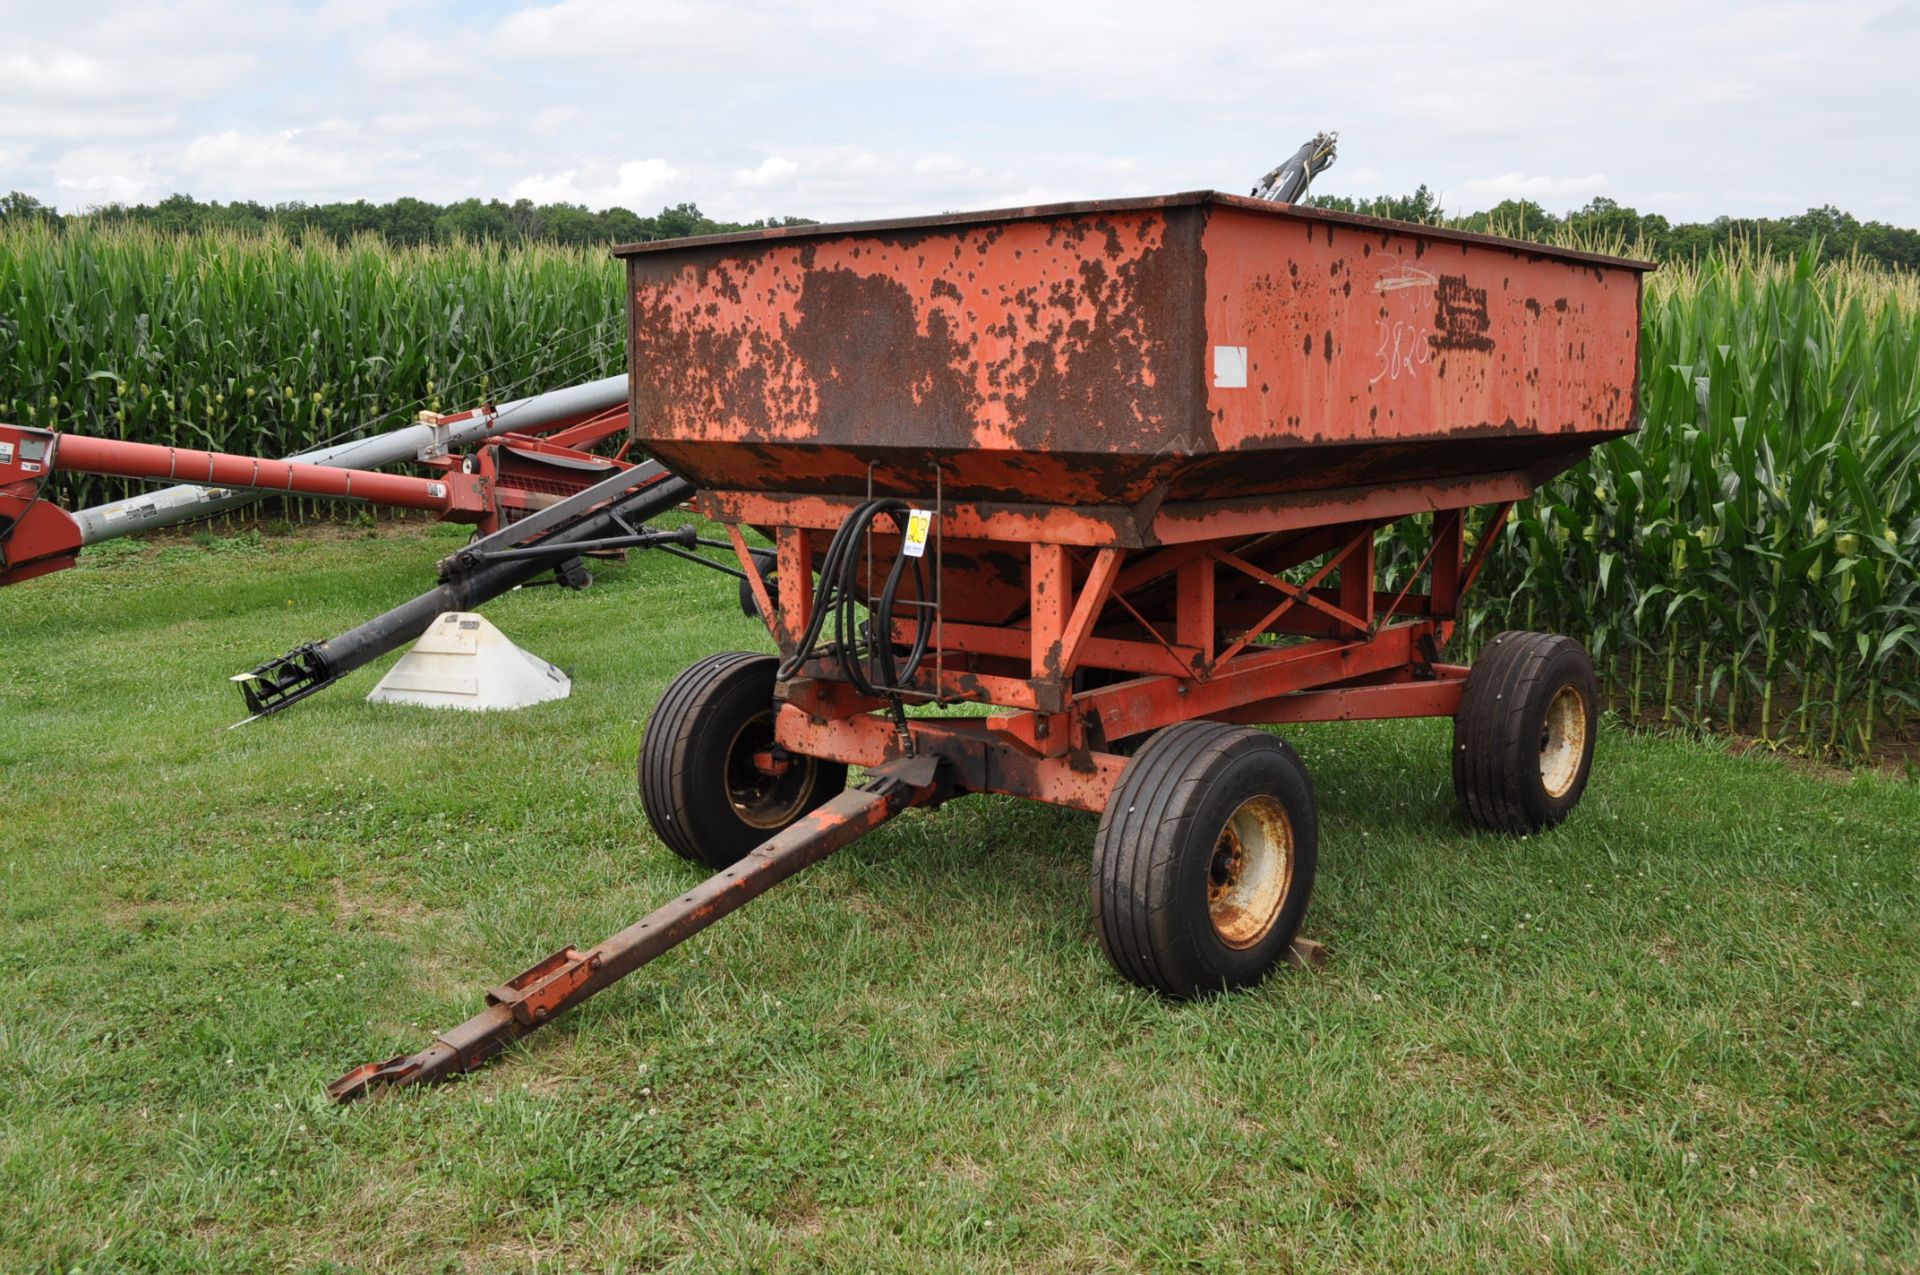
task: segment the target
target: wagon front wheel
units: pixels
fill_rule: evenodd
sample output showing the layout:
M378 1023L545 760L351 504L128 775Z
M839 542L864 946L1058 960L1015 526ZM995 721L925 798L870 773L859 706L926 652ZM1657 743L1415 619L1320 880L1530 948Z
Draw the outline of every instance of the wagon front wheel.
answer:
M1455 719L1452 775L1461 813L1470 824L1524 836L1561 823L1580 800L1590 776L1597 728L1597 685L1591 661L1582 645L1569 637L1533 632L1503 632L1493 639L1469 673Z
M843 790L847 768L842 764L778 750L774 738L776 657L749 653L720 653L693 664L670 684L647 724L639 755L639 784L647 819L663 843L683 857L716 870L730 866L764 842Z
M1096 842L1092 878L1094 919L1103 948L1119 973L1138 984L1182 999L1257 982L1283 960L1304 916L1317 862L1317 806L1305 767L1290 745L1257 729L1195 720L1166 728L1151 737L1124 771L1103 813Z

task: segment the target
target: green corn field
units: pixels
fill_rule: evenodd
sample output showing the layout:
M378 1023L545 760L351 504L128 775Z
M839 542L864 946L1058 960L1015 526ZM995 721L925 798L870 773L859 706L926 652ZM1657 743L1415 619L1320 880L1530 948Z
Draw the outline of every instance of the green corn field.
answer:
M1633 718L1701 730L1730 729L1811 754L1863 758L1914 742L1920 711L1920 279L1858 264L1770 258L1735 246L1697 263L1669 266L1647 280L1642 355L1642 432L1606 447L1519 507L1483 577L1465 627L1468 651L1498 627L1550 628L1579 636L1591 646L1614 705ZM0 226L0 419L154 442L276 455L403 423L420 409L450 410L610 374L622 367L623 321L618 269L602 250L537 245L404 248L221 234L175 237L126 226L50 229L30 223ZM122 485L77 478L61 494L73 506L111 498ZM1423 530L1409 524L1388 536L1382 565L1405 560Z
M140 441L275 456L294 454L331 439L396 428L422 410L451 411L617 373L624 368L624 315L618 274L604 250L543 245L395 248L370 238L349 244L227 233L175 236L124 225L54 230L30 221L0 226L0 420ZM74 477L61 487L64 502L80 507L125 493L127 483Z
M1735 248L1696 264L1669 266L1646 282L1641 359L1643 428L1637 436L1609 444L1518 508L1499 552L1490 556L1468 642L1498 627L1551 628L1586 640L1616 705L1634 718L1704 729L1725 728L1820 755L1869 756L1911 733L1920 681L1920 279L1848 263L1819 265L1813 253L1783 261Z

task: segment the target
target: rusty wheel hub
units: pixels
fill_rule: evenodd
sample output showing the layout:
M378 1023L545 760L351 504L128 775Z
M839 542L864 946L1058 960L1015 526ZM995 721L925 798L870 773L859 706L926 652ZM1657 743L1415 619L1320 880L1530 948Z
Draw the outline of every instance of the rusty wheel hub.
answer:
M727 797L742 821L753 827L779 831L801 814L814 785L815 762L814 758L789 756L775 750L774 711L769 709L747 720L738 730L727 755L726 784ZM764 768L761 762L779 756L780 764Z
M1539 761L1542 783L1550 797L1557 799L1568 793L1580 770L1589 726L1586 701L1572 684L1561 688L1549 704L1541 730Z
M1230 947L1245 948L1255 945L1271 931L1288 897L1293 876L1294 844L1291 823L1280 800L1260 794L1245 801L1227 821L1218 838L1209 867L1208 896L1210 919L1219 938Z

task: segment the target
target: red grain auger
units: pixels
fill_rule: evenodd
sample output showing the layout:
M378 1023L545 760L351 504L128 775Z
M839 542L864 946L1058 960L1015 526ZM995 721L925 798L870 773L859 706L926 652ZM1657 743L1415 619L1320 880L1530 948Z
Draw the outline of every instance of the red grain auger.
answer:
M417 1054L359 1068L331 1086L336 1098L461 1072L770 887L909 808L994 791L1100 813L1091 874L1093 916L1103 947L1126 978L1177 997L1255 982L1286 956L1308 902L1320 833L1313 789L1299 757L1266 723L1452 716L1454 784L1469 823L1522 834L1560 821L1582 796L1597 721L1593 670L1577 642L1540 633L1501 634L1471 670L1442 659L1462 602L1514 502L1635 423L1641 262L1204 192L896 221L787 229L628 247L631 408L636 441L699 491L696 506L725 526L780 655L713 654L671 683L648 723L638 762L646 815L662 842L716 875L592 950L565 949L488 994L486 1010ZM1416 570L1387 590L1375 579L1375 534L1407 517L1431 529ZM771 585L753 566L749 527L774 542L778 563Z

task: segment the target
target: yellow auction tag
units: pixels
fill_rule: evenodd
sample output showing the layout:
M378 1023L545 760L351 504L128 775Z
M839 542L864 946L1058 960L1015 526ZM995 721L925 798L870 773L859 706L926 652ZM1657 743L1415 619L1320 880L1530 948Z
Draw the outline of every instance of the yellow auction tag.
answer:
M930 531L932 511L922 510L910 510L903 542L903 554L908 557L920 557L924 555Z

